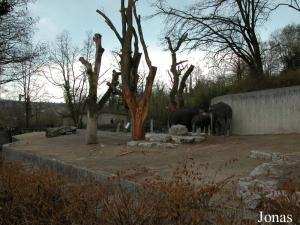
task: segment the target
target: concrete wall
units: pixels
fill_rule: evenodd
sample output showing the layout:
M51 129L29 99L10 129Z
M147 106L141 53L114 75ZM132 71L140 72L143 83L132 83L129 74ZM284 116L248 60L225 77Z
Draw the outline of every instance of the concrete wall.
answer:
M7 132L6 132L2 130L0 130L0 150L2 150L2 146L3 144L7 144L9 142L9 138Z
M98 126L105 125L113 125L117 126L117 124L123 120L124 121L124 125L125 124L130 121L129 120L127 115L120 114L104 113L100 113L98 117ZM87 119L85 114L83 117L83 125L86 126L86 121ZM113 124L111 124L111 119L113 120Z
M296 133L300 133L300 86L295 86L293 87L281 88L237 94L222 96L212 99L211 105L212 104L222 101L231 106L233 111L232 130L232 134L242 135L257 134L273 134Z
M5 144L3 146L2 153L0 150L0 160L9 161L20 161L26 164L39 167L41 169L50 171L61 174L65 176L70 177L79 181L95 181L100 182L110 188L121 187L133 192L134 192L143 187L139 184L128 180L120 179L112 179L113 177L117 178L117 175L104 171L96 171L66 163L60 160L45 156L41 156L24 151L15 149L12 144Z

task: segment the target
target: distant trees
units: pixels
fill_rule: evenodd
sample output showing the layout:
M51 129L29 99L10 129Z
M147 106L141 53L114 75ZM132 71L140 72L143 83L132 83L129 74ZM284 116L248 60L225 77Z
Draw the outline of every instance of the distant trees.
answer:
M80 70L80 65L78 59L81 53L79 48L73 45L69 32L65 31L57 36L55 44L49 49L49 53L48 66L49 70L45 73L48 80L54 85L62 89L64 97L67 107L69 113L65 116L69 116L72 120L75 126L81 126L81 122L84 110L86 106L87 84L87 79L85 75L84 76L85 71L84 69ZM91 49L87 47L86 51L91 51Z
M6 15L7 14L12 10L12 6L10 2L2 0L0 3L0 16Z
M231 53L242 60L249 67L249 74L252 78L257 79L263 75L263 64L260 44L257 32L257 27L262 24L268 19L271 1L269 0L201 0L184 9L179 9L169 6L162 0L158 0L156 4L157 11L156 15L160 15L164 17L168 35L172 35L176 37L185 33L189 33L187 45L190 49L202 49L211 52L220 59Z
M121 17L121 33L119 33L116 27L112 22L102 11L98 10L97 11L104 19L107 24L114 33L121 46L120 58L121 58L122 95L129 109L132 123L132 136L133 140L137 140L144 139L145 133L145 124L148 113L151 94L153 85L157 70L156 66L153 66L149 56L142 29L141 18L137 13L136 6L136 0L128 0L127 5L125 5L125 0L121 0L121 7L120 11ZM139 74L138 72L142 54L139 50L140 45L141 45L149 72L146 81L145 87L143 93L138 93L137 90L139 78ZM136 26L133 25L135 21Z
M282 69L286 71L292 69L299 69L300 67L300 24L292 24L284 27L284 28L273 33L269 42L269 46L272 50L272 56L273 58L277 58L277 62L275 63L279 64L278 61L282 64Z
M178 61L177 54L178 50L179 51L181 46L188 36L189 35L185 34L181 36L180 36L178 41L174 44L172 42L170 37L165 37L168 47L169 50L171 54L171 66L169 75L171 79L172 84L170 94L170 99L169 110L174 111L176 110L184 107L184 99L183 94L185 87L186 89L186 84L187 80L193 71L194 69L194 65L184 65L187 61L188 60Z
M45 65L46 56L45 49L45 45L41 44L41 43L34 45L30 43L23 46L23 49L19 49L26 55L34 55L36 56L28 59L28 60L21 62L17 68L15 69L17 73L21 74L21 78L17 81L22 90L19 96L19 100L24 99L25 119L25 127L28 128L30 127L31 114L32 110L31 109L31 105L32 101L37 101L40 96L45 94L43 91L43 84L41 80L43 68Z
M0 3L0 85L9 82L20 79L21 78L20 74L12 73L14 72L10 69L16 66L16 64L29 60L33 57L36 55L23 54L20 50L24 44L28 42L33 34L33 29L36 22L34 18L30 17L27 6L31 0L1 0Z

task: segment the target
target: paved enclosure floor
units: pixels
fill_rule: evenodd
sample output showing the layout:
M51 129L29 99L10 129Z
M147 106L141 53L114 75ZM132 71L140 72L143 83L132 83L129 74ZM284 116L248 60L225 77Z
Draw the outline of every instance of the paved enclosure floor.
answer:
M140 182L146 178L151 177L156 175L167 176L171 175L172 171L178 166L178 162L188 161L192 160L197 163L208 163L208 168L206 174L213 176L217 173L216 180L230 176L243 177L248 175L255 167L264 161L248 158L250 150L255 150L287 153L296 152L300 152L300 134L278 135L246 136L218 137L210 137L204 142L197 144L187 144L179 146L174 149L161 149L157 148L147 149L126 146L127 141L131 139L129 134L98 131L99 144L95 145L85 145L84 140L84 130L78 130L77 134L63 136L52 138L46 138L44 132L33 133L21 135L17 137L20 141L13 144L15 149L28 152L42 156L61 160L67 163L97 171L105 171L113 173L120 172L129 179ZM233 159L238 159L233 163L227 163Z

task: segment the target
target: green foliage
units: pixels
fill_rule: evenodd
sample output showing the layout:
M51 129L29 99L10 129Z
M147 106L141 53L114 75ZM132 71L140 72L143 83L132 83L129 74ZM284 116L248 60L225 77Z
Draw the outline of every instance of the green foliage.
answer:
M220 78L216 80L209 79L202 77L203 78L198 80L195 86L190 93L186 95L186 105L190 107L195 107L200 108L206 110L208 110L210 103L211 99L215 97L223 95L228 93L228 90L227 79L223 78Z

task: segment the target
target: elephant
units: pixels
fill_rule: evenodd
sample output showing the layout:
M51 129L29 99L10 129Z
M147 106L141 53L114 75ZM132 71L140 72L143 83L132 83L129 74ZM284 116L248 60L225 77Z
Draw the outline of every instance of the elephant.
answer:
M232 111L231 107L227 104L223 102L218 102L218 103L211 105L209 110L211 117L211 121L212 125L211 126L212 134L215 135L222 135L227 136L225 135L230 135L231 126L232 116Z
M201 130L201 132L206 132L204 133L208 134L210 127L211 121L209 113L203 112L196 115L192 118L192 122L193 132L195 132L199 127Z
M169 124L170 126L179 124L184 125L186 126L189 132L192 132L192 121L193 117L201 112L201 110L197 109L180 109L176 111L170 113L169 118Z

